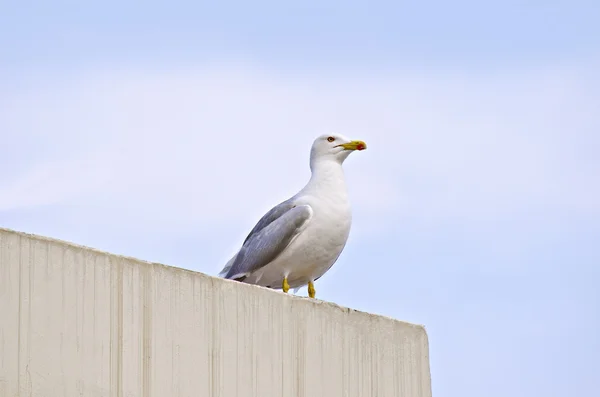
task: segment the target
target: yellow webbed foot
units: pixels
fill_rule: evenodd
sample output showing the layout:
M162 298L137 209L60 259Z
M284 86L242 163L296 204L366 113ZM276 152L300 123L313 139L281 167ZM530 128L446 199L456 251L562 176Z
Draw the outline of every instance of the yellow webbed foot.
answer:
M311 280L308 284L308 293L310 298L315 298L316 292L314 285L314 284Z
M290 287L288 283L287 277L286 276L283 280L282 287L284 293L288 293Z

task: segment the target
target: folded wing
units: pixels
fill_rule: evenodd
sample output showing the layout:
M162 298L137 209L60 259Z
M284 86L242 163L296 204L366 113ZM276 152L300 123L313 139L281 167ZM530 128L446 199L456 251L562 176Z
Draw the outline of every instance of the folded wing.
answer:
M224 278L242 280L251 273L267 265L280 255L301 231L312 215L312 209L307 205L296 205L289 199L275 207L262 217L247 237L240 250L226 265L220 274L225 274Z

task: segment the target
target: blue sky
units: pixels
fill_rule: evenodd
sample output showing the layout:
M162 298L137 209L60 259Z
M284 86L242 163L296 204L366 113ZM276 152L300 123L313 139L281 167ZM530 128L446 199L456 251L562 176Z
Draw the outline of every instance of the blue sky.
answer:
M308 153L313 138L328 130L366 141L370 149L351 155L345 164L354 214L351 239L335 267L316 284L320 299L425 325L429 333L434 396L532 396L591 395L600 388L600 289L600 182L600 77L600 6L593 2L431 2L412 4L378 2L226 3L129 3L105 2L0 3L0 226L42 234L148 260L216 274L265 210L299 190L309 176Z

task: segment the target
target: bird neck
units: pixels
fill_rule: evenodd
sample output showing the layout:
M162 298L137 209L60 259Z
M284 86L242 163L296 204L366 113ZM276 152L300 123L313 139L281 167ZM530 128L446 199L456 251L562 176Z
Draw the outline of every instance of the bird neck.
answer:
M326 159L328 160L323 160L311 162L311 167L312 175L304 190L312 192L329 192L336 191L346 195L346 188L344 172L341 164L334 160Z

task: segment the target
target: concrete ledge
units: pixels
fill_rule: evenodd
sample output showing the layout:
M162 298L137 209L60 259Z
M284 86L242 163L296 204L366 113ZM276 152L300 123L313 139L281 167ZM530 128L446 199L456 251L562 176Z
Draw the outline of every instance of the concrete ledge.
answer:
M431 393L427 335L424 327L348 309L336 305L213 277L199 273L114 255L51 239L0 229L0 397L65 397L86 396L153 397L200 396L229 397L374 396L430 397Z

